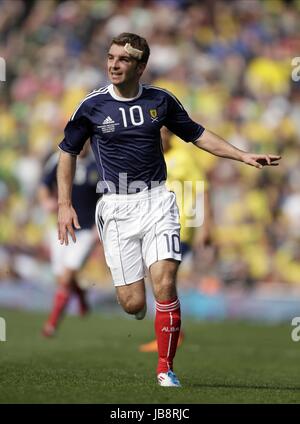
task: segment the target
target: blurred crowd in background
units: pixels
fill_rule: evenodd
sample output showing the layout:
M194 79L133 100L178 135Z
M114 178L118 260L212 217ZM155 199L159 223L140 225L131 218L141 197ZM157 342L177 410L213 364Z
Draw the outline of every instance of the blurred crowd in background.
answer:
M6 60L6 81L0 83L0 280L34 278L51 283L47 237L48 218L35 197L45 162L63 137L63 129L77 105L87 93L108 83L105 68L107 49L112 37L122 32L135 32L145 37L151 47L151 55L143 81L168 89L178 97L194 119L238 147L248 151L281 154L282 159L279 167L260 170L232 161L217 158L200 150L194 153L208 183L213 215L210 244L195 243L193 253L182 267L182 286L191 286L210 291L234 285L250 288L262 284L300 285L300 83L292 80L292 58L300 55L300 2L274 0L198 1L173 0L167 1L43 0L37 1L15 0L0 0L0 55ZM82 273L83 277L100 285L110 285L110 276L99 244Z

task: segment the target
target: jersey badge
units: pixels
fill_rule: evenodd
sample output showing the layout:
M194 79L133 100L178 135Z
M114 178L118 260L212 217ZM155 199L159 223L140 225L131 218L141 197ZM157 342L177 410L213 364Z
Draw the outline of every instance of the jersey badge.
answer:
M149 111L152 123L157 121L158 120L158 116L157 111L156 109L150 109L150 111Z

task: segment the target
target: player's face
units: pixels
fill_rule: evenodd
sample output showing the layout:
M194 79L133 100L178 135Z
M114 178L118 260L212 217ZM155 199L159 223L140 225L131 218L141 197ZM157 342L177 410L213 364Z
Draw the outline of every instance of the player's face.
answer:
M113 44L110 48L108 53L107 64L107 68L109 77L112 83L117 86L132 83L137 83L142 75L145 65L139 62L133 58L125 51L124 47L119 45Z

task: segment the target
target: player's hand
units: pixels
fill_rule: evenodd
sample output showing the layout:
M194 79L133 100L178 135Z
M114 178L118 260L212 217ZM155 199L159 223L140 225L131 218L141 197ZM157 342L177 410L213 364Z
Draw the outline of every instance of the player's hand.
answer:
M278 162L281 158L281 156L277 155L259 154L245 153L242 158L242 161L247 164L255 167L260 169L264 167L265 166L278 166L279 164Z
M76 238L74 228L79 229L81 228L79 224L77 215L74 209L71 205L66 205L62 204L64 205L59 205L58 212L58 238L61 244L69 245L68 234L70 234L74 243L76 242Z

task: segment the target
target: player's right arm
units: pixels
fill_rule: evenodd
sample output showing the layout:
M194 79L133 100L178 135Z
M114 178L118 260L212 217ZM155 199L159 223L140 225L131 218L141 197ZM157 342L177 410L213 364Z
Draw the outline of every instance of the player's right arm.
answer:
M73 242L76 242L75 232L74 229L80 229L77 215L72 205L71 197L73 181L76 168L76 159L83 147L85 143L91 134L91 127L89 119L88 97L80 105L72 116L66 127L64 132L65 136L63 140L59 145L61 150L58 163L57 172L58 200L58 236L60 243L68 245L68 234L71 235Z
M63 151L60 154L57 171L58 195L58 236L60 243L68 245L68 234L71 235L73 242L76 242L75 232L74 229L80 229L77 215L72 205L71 199L73 182L76 166L76 156Z

